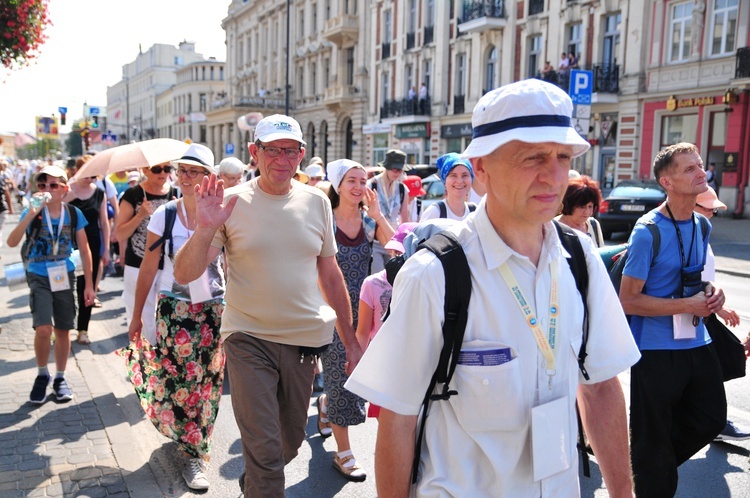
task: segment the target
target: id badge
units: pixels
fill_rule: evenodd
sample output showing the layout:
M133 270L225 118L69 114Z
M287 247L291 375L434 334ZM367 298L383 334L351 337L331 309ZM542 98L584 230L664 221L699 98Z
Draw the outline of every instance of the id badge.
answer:
M210 283L207 269L198 279L191 281L188 285L191 303L197 304L213 299L210 289Z
M568 395L531 408L531 426L533 469L533 480L537 482L567 469L571 466L572 457L570 453L571 441L569 441L570 433Z
M71 288L70 281L68 276L67 265L65 261L57 261L53 262L49 262L46 264L49 280L50 288L52 292L68 290Z
M687 340L696 338L696 327L693 323L693 315L688 313L679 314L673 315L673 338L676 340L680 340L684 339Z

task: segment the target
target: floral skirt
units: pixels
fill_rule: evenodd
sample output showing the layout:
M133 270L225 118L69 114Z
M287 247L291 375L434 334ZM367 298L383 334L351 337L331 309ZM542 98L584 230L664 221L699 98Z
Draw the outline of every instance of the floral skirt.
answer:
M157 306L157 344L152 347L145 341L141 344L132 344L118 353L126 358L128 374L148 418L163 435L177 442L184 451L193 457L201 457L209 453L212 433L220 402L223 383L225 358L220 333L220 321L224 306L221 298L194 304L161 294Z

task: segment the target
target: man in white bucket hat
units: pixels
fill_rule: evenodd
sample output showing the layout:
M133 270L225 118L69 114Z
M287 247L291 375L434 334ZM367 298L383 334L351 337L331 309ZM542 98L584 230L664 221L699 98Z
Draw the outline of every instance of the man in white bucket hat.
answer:
M381 407L375 463L379 496L407 496L410 490L418 496L477 496L491 494L495 496L579 496L575 404L578 397L587 433L611 496L633 496L624 396L616 376L640 358L606 270L587 236L579 236L588 268L588 339L584 370L576 360L582 340L584 308L553 221L565 193L571 160L587 151L590 145L571 127L572 102L557 86L531 79L499 88L482 97L473 111L473 140L462 156L470 158L477 178L488 190L475 213L447 230L456 235L466 254L471 272L472 290L462 348L450 387L459 393L430 403L416 482L410 483L417 418L443 343L442 328L446 280L440 263L430 251L420 251L407 260L395 280L391 313L345 387Z

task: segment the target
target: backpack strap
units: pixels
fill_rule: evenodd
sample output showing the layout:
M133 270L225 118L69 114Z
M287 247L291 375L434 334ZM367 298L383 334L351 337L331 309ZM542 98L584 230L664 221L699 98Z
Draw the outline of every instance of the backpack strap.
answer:
M406 193L406 188L404 184L400 182L399 181L400 201L400 205L403 205L404 200Z
M473 212L475 212L477 207L477 204L472 202L468 202L467 205L470 213Z
M78 213L76 207L71 206L67 203L63 203L68 213L71 242L73 250L78 249L76 235L78 223Z
M447 218L447 207L446 202L445 200L441 200L437 202L440 213L440 218Z
M444 320L442 329L443 343L437 368L432 377L422 403L421 421L417 438L415 442L414 457L412 468L412 483L416 483L427 414L430 400L446 400L458 392L450 389L449 384L457 365L468 317L468 308L471 295L471 274L465 254L455 235L444 231L437 234L418 246L432 251L441 262L445 276ZM441 392L437 394L432 394L438 382L443 384Z
M177 213L177 201L169 201L165 206L165 221L164 230L162 236L149 247L149 251L153 251L160 247L162 247L159 265L159 269L163 269L165 251L164 246L165 241L169 240L169 250L168 254L171 259L174 253L172 232Z

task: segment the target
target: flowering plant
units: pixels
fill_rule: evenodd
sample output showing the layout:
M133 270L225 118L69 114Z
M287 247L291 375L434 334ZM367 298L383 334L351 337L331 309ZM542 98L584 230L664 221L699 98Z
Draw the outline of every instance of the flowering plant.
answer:
M51 23L48 13L48 0L3 0L0 4L0 61L5 68L12 69L15 65L28 64L29 60L34 58L39 47L48 37L43 31Z

